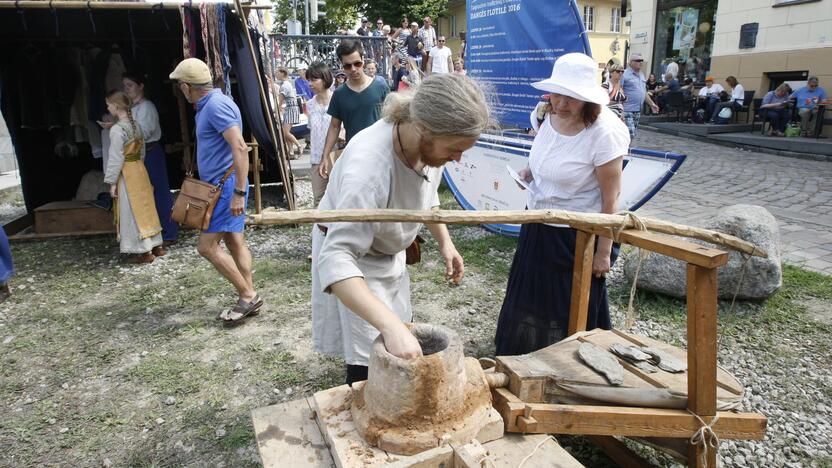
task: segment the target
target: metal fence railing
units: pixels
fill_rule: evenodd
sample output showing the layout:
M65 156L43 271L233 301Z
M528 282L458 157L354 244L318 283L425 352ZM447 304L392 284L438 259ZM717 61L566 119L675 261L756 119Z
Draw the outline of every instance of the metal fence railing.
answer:
M365 59L373 59L377 64L377 73L390 79L391 57L391 45L386 37L369 37L349 35L292 35L278 34L270 36L273 52L272 57L273 67L281 66L291 69L296 69L303 64L307 66L316 61L324 62L334 71L339 70L341 66L335 50L343 39L358 40L363 44Z

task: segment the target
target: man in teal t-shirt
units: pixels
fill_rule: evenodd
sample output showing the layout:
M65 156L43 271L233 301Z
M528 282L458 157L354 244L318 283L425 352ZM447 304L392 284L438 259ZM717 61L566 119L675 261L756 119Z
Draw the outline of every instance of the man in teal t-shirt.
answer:
M365 74L364 69L363 50L360 42L351 40L343 40L335 50L347 75L347 81L344 86L338 87L333 94L327 112L332 116L323 151L324 156L330 154L338 139L342 123L345 130L347 142L360 131L372 125L381 118L381 111L383 103L389 91L387 87ZM318 167L319 174L324 179L328 178L331 162L325 156Z

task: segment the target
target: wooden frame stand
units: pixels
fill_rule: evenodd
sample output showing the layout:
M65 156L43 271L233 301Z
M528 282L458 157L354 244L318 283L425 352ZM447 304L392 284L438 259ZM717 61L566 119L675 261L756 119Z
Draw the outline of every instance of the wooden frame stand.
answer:
M509 387L492 389L494 404L505 420L507 432L586 435L623 466L643 466L647 464L613 436L689 439L707 423L719 439L764 439L766 418L758 413L717 412L717 268L728 262L728 253L719 250L645 231L625 230L618 234L619 241L687 262L687 346L687 409L664 409L615 406L550 404L544 401L546 378L541 376L520 376L506 365L507 358L497 358L496 372L503 372L509 376ZM569 326L570 336L586 330L593 257L596 235L614 237L610 229L598 229L591 231L579 230L576 244ZM717 448L687 443L687 466L698 467L716 467Z

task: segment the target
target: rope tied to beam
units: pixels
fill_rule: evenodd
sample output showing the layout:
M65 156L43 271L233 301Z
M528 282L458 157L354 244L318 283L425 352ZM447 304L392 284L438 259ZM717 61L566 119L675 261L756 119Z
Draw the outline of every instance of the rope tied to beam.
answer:
M742 283L743 282L747 267L749 263L757 249L756 245L754 245L751 254L745 254L739 251L739 255L744 259L740 272L740 275L738 281L736 289L732 298L729 313L733 313L735 302L738 295L741 289Z
M634 300L636 292L638 279L642 262L649 257L650 251L638 247L636 255L638 259L632 284L630 290L628 304L625 321L625 328L630 328L634 326L635 322L635 315ZM637 215L631 211L620 211L615 214L624 216L619 227L612 228L613 240L619 242L620 233L627 227L632 225L634 229L641 231L647 231L646 223Z
M712 427L719 419L719 414L715 415L709 424L704 422L704 420L698 415L688 409L687 411L692 415L700 422L701 426L693 435L690 439L690 443L695 446L697 445L701 445L703 449L701 453L701 458L702 466L707 467L707 456L709 448L712 448L717 451L720 441Z

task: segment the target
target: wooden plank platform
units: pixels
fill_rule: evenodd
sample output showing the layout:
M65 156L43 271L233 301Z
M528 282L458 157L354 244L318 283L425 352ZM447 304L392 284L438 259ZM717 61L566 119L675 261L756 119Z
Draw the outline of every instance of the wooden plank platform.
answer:
M285 403L256 409L251 413L258 447L265 468L293 466L300 468L328 468L336 466L322 435L318 428L313 411L306 398Z
M89 233L114 232L113 213L93 206L85 201L59 201L46 204L34 209L34 229L36 234L62 234L71 233L76 234Z
M385 467L402 468L471 468L485 466L493 468L515 468L522 459L534 452L523 466L529 467L552 468L579 468L583 466L558 444L552 437L545 435L506 434L503 438L482 444L475 440L468 444L458 446L447 445L412 456L394 455L369 446L357 435L351 421L347 417L350 402L343 391L338 388L317 393L317 404L314 397L296 400L281 404L256 409L251 413L258 447L264 467L331 468ZM331 429L327 437L317 421L321 417L313 407L320 404ZM336 448L341 450L336 454Z

